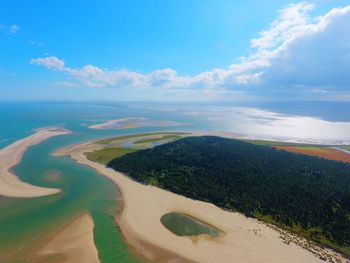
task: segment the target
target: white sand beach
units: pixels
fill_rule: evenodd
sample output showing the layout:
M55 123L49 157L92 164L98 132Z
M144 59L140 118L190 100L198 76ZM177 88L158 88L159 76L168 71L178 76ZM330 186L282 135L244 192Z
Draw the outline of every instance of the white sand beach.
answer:
M156 249L148 249L151 247L161 249L175 255L173 259L177 262L192 261L204 263L221 262L244 262L248 263L295 262L325 262L309 251L293 243L287 244L280 238L280 232L254 219L247 218L239 213L225 211L209 203L193 200L155 187L142 185L130 179L122 174L97 163L90 161L85 157L84 152L91 151L95 146L91 142L59 150L55 155L69 155L78 162L91 167L114 182L120 188L124 202L123 212L118 217L118 223L128 243L140 254L155 262L165 262L159 254ZM174 235L161 224L160 218L165 214L170 212L180 212L188 214L222 230L224 234L218 238L210 238L204 235L200 236L194 240L188 237L182 237ZM341 256L333 252L339 259Z
M60 189L55 189L36 186L30 184L22 181L11 171L11 168L18 164L21 160L23 155L28 148L45 140L54 136L63 135L70 132L66 130L61 128L41 128L43 129L38 129L35 133L25 138L21 139L6 147L0 150L0 196L23 198L37 197L42 196L51 195L60 192Z
M93 220L89 214L83 214L77 218L61 231L47 244L43 247L39 253L39 255L43 256L52 255L62 255L65 259L61 262L70 263L75 263L79 262L90 263L99 263L98 253L94 243L93 234L93 230L94 224Z

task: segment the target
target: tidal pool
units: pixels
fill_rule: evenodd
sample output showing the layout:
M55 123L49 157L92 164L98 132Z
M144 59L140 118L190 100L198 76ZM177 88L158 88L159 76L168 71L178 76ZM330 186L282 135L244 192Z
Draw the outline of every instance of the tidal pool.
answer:
M214 227L209 225L206 223L189 215L182 213L177 213L174 212L163 215L161 219L162 224L169 230L176 235L181 236L197 236L202 234L206 234L210 236L215 238L221 236L222 232Z

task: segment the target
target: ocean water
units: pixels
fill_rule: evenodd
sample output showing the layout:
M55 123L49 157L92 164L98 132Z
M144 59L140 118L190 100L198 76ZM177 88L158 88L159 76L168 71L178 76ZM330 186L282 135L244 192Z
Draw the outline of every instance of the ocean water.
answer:
M329 141L339 141L350 144L350 117L343 112L349 105L332 106L330 110L307 109L288 107L284 108L280 105L262 106L258 108L252 105L200 105L127 103L120 104L94 103L9 102L0 104L0 149L33 133L39 127L58 126L71 130L72 134L52 138L30 148L25 154L20 164L14 168L15 173L24 181L37 185L59 188L63 191L54 196L28 199L20 199L0 197L0 262L47 262L42 257L39 261L36 251L62 226L80 213L88 212L92 215L95 225L94 234L95 242L102 262L143 262L127 246L113 218L120 208L120 195L117 187L108 180L88 167L77 164L68 157L52 157L53 151L64 146L89 140L132 133L164 131L195 131L202 130L229 131L263 138L283 135L287 138L310 139ZM120 130L93 130L86 126L124 117L144 117L156 120L163 120L177 122L179 126L165 127L148 127Z

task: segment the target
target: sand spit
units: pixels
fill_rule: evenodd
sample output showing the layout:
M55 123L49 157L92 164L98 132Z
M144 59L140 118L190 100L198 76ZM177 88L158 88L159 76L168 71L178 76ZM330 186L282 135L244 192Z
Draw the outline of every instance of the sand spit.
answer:
M139 117L134 117L132 118L125 118L110 120L103 123L88 126L88 128L93 129L103 130L110 129L127 129L145 127L151 127L149 126L158 127L162 127L177 126L180 124L179 123L171 121L167 121L153 120L147 118Z
M30 184L22 181L11 171L11 168L18 164L21 160L23 155L28 148L45 140L51 137L61 135L67 134L70 132L61 128L41 128L43 129L38 129L35 133L25 138L21 139L10 145L0 150L0 196L23 198L27 198L43 196L55 194L59 192L59 189L55 189L36 186Z
M293 262L325 262L320 259L320 254L316 255L292 242L285 242L280 231L256 220L247 218L238 213L225 211L211 204L186 198L155 187L142 185L130 179L122 174L97 163L89 161L83 153L94 149L94 143L86 143L59 150L56 155L69 155L78 162L91 167L117 184L122 194L124 202L124 208L117 221L128 243L139 253L155 262L166 262L159 255L156 250L149 250L142 244L149 244L154 247L159 248L179 256L180 258L202 263L223 262L245 262L250 263ZM180 237L173 234L162 225L160 219L163 215L170 212L179 212L188 214L216 227L224 232L222 236L214 239L207 236L200 236L194 240L187 237ZM320 253L328 253L334 261L336 257L339 262L348 262L335 252L324 249Z
M137 117L133 118L124 118L106 121L106 122L98 124L88 126L88 128L95 129L112 129L118 127L116 126L120 126L120 128L123 128L126 124L131 125L131 123L138 123L136 122L147 120L146 118L140 118Z
M72 263L82 262L87 263L99 263L98 253L94 243L93 234L93 230L94 224L93 220L89 214L83 214L77 218L65 228L54 237L49 243L45 245L39 253L39 255L44 256L53 256L62 258L64 259L59 262Z

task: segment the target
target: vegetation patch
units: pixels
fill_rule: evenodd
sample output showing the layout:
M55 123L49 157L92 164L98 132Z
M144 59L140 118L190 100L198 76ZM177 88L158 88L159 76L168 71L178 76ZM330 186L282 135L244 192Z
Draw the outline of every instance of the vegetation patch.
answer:
M165 135L161 137L155 138L143 138L139 140L134 141L133 143L137 145L138 144L147 144L161 141L170 140L176 140L182 138L182 136L176 135L170 134L172 135Z
M166 136L170 136L172 137L177 136L182 137L182 136L187 134L188 133L178 132L161 132L157 133L149 133L133 134L116 137L105 139L96 142L97 144L108 145L118 145L124 141L129 139L133 139L133 138L142 140L146 139L145 137L157 136L157 135L165 137ZM155 141L158 141L160 139L152 138L148 138L151 139L155 139Z
M136 151L135 149L125 148L114 147L110 148L106 148L98 150L93 150L95 151L85 153L86 156L89 160L100 163L105 165L112 160L112 159L117 158L126 154L129 153Z
M140 148L146 148L148 144L162 141L171 140L173 141L181 138L188 133L176 132L162 132L160 133L151 133L135 134L127 135L105 139L95 142L97 145L101 145L102 149L95 150L91 152L85 153L88 159L105 165L113 159L120 157L126 154L134 152L141 149L137 148L130 148L122 146L123 142L130 139L136 139L131 143L140 146L146 146ZM148 182L151 184L155 184L157 183L151 180Z

